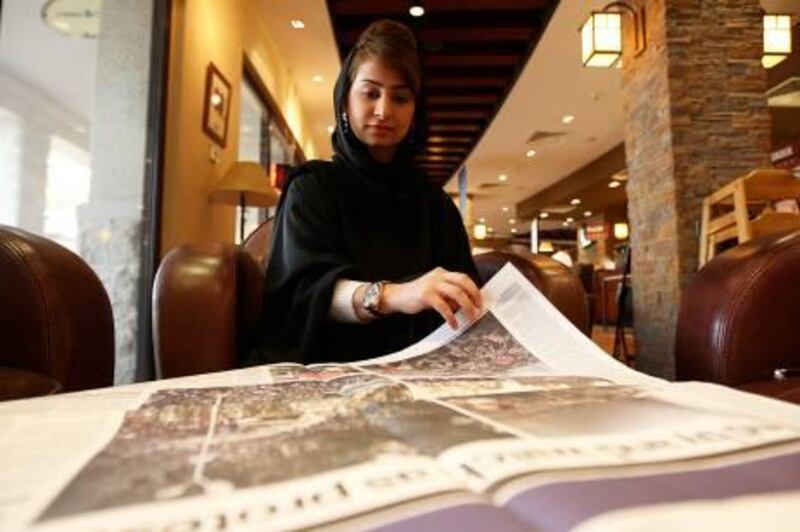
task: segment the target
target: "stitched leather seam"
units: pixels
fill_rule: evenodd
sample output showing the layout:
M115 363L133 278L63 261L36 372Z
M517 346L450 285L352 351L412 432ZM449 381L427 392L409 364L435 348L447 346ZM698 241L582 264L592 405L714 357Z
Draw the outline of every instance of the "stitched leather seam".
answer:
M734 315L733 311L741 306L745 299L749 297L748 288L760 278L764 275L767 270L766 266L771 258L776 255L782 253L786 250L786 246L780 245L758 256L759 261L745 279L745 288L736 294L730 304L725 307L726 312L722 315ZM721 346L722 355L720 358L720 366L721 374L727 379L727 370L732 352L732 340L725 342L725 339L729 337L727 331L733 329L733 319L723 321L721 328L721 333L720 338L723 343Z

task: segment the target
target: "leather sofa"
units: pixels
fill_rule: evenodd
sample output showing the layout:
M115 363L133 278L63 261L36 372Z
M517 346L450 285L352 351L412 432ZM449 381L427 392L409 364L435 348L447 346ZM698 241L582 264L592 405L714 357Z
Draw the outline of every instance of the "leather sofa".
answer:
M114 332L111 305L101 282L87 264L76 254L52 241L17 228L0 225L0 338L4 339L0 353L0 399L13 399L47 394L59 391L76 391L113 385L114 365Z
M800 377L774 378L775 370L783 368L800 369L800 231L788 231L761 237L730 249L716 257L699 270L684 293L678 318L675 349L677 378L681 380L711 381L764 395L800 403Z
M235 368L240 355L258 346L261 323L261 299L266 261L272 229L270 222L265 222L240 246L228 244L208 244L188 245L173 250L165 256L157 273L153 294L153 329L157 374L160 379ZM492 252L475 257L479 273L484 282L509 260L514 264L581 330L588 332L589 316L585 293L578 278L566 267L547 257L529 254L525 255L506 252Z

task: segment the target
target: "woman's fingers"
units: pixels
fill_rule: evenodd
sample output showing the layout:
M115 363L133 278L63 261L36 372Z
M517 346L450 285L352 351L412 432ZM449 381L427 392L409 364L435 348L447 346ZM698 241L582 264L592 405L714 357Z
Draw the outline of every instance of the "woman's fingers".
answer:
M439 295L433 295L429 303L431 307L439 313L450 326L454 330L458 328L458 323L453 312L447 302Z
M440 284L439 289L448 299L455 301L464 312L469 319L474 319L479 315L479 310L473 302L469 294L458 285L445 282Z
M480 309L482 306L482 299L480 291L472 279L466 274L455 272L446 272L443 276L444 279L450 283L456 285L468 294L474 306Z

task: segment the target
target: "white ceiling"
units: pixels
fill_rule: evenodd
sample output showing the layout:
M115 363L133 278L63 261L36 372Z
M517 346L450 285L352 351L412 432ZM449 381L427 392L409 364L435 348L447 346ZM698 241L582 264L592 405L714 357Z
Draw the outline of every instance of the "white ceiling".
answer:
M601 10L608 0L561 0L536 48L500 111L464 164L467 170L468 192L475 194L474 211L475 221L483 218L497 236L507 236L514 225L508 220L516 217L514 209L517 203L557 182L590 162L623 141L621 74L620 70L585 68L581 66L579 28L592 10ZM761 5L767 13L797 13L800 9L800 0L762 0ZM559 139L549 143L528 145L526 141L534 131L564 132ZM457 192L457 179L451 178L444 188L451 193ZM574 122L563 124L562 118L566 113L575 116ZM519 232L526 232L528 223L516 222ZM536 149L537 155L531 158L526 157L527 149ZM502 174L507 175L507 181L501 183L497 177ZM503 185L485 189L481 189L482 184Z
M498 234L507 234L510 228L509 221L516 203L552 184L601 155L622 141L621 76L616 69L584 69L580 62L578 28L592 9L603 8L607 0L561 0L539 43L502 108L466 162L470 192L477 192L474 216L485 218ZM42 23L40 13L45 0L4 0L0 37L0 65L55 98L81 117L89 118L94 95L96 40L65 37ZM270 35L294 78L300 102L310 126L317 157L328 158L331 152L327 127L333 124L332 91L340 63L325 0L259 0ZM539 146L535 158L526 158L527 140L534 131L561 131L566 133L559 141ZM800 0L762 0L762 5L767 12L798 12ZM504 187L494 187L491 197L481 197L480 183L497 183L501 172L509 177ZM291 29L290 20L298 18L306 22L305 30ZM570 125L562 124L561 117L569 113L576 117ZM455 184L452 179L445 189L455 192ZM311 81L315 74L322 75L322 82ZM502 210L503 205L511 208L506 214Z
M317 158L330 158L332 152L328 127L334 124L333 109L333 87L340 68L340 62L325 0L259 0L264 22L270 33L270 37L274 42L294 79L300 101L309 124ZM301 19L305 25L304 29L293 29L290 22L294 19ZM316 75L322 76L322 82L316 82L311 79Z
M623 140L623 126L621 92L621 73L615 69L589 69L581 67L579 27L593 9L601 9L607 2L603 0L578 1L561 0L527 64L498 114L466 161L468 192L475 194L474 215L476 220L484 218L496 235L509 235L516 203L549 186L613 148ZM526 141L537 131L564 133L554 140L530 144ZM445 187L450 193L457 190L456 179L451 179ZM502 184L486 192L481 189L482 184ZM561 121L565 115L575 116L574 120L567 125ZM536 150L536 156L528 158L525 153L530 149ZM507 181L501 183L497 177L501 174L507 175ZM518 222L516 226L522 233L528 228Z
M74 37L67 37L42 22L41 12L46 0L3 0L2 5L2 26L0 30L0 66L46 94L80 117L86 123L89 119L94 98L97 40Z

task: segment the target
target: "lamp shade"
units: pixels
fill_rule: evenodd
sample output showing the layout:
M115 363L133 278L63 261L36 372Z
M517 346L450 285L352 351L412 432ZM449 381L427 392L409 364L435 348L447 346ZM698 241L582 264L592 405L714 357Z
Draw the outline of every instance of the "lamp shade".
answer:
M600 13L596 12L591 14L581 29L582 53L582 62L585 67L611 67L620 59L622 52L622 15L618 13Z
M554 251L554 247L551 241L549 241L545 240L540 243L538 249L539 253L551 253Z
M762 63L764 67L770 68L776 65L785 59L792 51L792 40L791 19L791 15L764 15L763 20L763 50Z
M211 189L209 195L213 201L230 204L266 207L277 205L279 198L279 193L270 186L266 170L259 164L255 162L236 162L232 167Z

